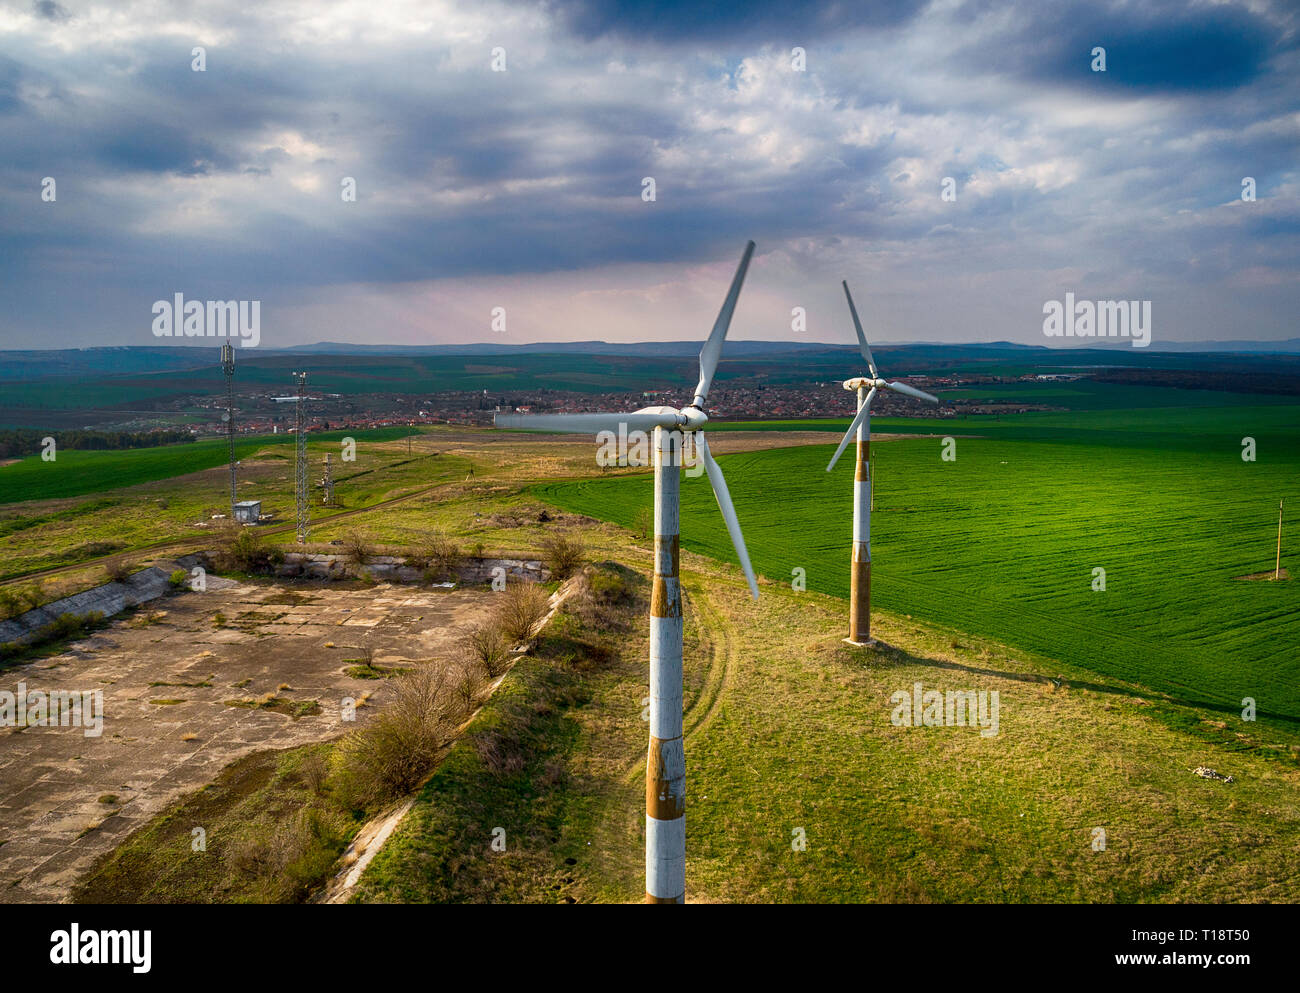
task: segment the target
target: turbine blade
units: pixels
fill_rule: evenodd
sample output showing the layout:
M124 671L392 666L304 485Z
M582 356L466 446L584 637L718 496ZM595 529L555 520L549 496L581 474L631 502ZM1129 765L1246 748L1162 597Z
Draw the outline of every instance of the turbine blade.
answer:
M730 288L712 330L699 355L700 375L693 402L694 406L702 409L708 394L721 353L722 347L755 246L752 240L747 243Z
M880 378L857 312L846 281L842 281L848 304L854 324L861 352L867 364L873 380Z
M908 385L904 383L895 381L887 384L888 388L897 392L934 403L939 404L940 400L933 395Z
M847 445L856 434L862 422L868 413L871 401L877 390L873 387L868 393L866 400L851 423L839 446L827 467L826 471L831 472Z
M677 414L625 413L596 413L544 414L497 414L494 419L495 428L582 434L597 434L603 431L619 433L621 425L624 432L636 430L650 432L657 426L678 427Z
M708 475L720 510L724 519L754 600L758 600L759 596L755 576L748 556L746 547L730 496L728 488L720 468L712 457L703 433L695 432L698 453L703 462Z

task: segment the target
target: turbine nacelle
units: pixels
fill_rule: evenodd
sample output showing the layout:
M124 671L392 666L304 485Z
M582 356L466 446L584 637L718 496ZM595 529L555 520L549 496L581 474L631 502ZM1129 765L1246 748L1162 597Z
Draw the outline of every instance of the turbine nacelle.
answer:
M689 434L695 443L698 459L703 464L753 598L758 599L757 585L728 489L720 468L712 457L703 429L709 420L704 408L721 355L722 347L755 246L751 240L747 245L717 319L699 354L700 375L691 403L680 409L662 405L651 406L630 412L598 412L567 414L501 414L494 417L495 427L564 432L577 434L626 433L636 430L648 433L657 428Z
M664 406L657 406L642 408L633 413L637 415L646 415L663 418L659 426L670 430L678 429L684 432L692 432L702 429L708 421L708 416L703 410L693 404L680 409Z
M937 404L940 400L931 394L899 381L890 382L881 378L873 357L846 281L843 281L843 287L854 324L860 351L871 373L870 377L857 377L844 381L842 385L846 390L855 391L865 388L869 391L825 471L831 471L850 441L856 434L869 416L870 404L879 389L884 389ZM865 430L869 432L869 421Z

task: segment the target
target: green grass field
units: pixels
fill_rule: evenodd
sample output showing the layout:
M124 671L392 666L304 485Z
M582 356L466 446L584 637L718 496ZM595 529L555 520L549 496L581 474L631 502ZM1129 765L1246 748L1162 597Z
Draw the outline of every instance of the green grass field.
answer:
M167 479L225 464L229 445L224 438L186 444L114 451L57 451L55 460L47 462L35 454L0 469L0 504L72 497ZM309 437L312 445L336 442L349 435L359 441L378 442L396 440L416 432L404 426L358 431L333 431L312 433ZM236 439L236 457L240 459L263 449L282 449L292 458L294 435L286 434L241 437Z
M1300 583L1241 581L1237 577L1273 568L1278 497L1300 498L1300 407L1229 402L1217 406L1034 414L978 422L978 436L958 439L956 461L942 462L940 438L910 439L876 444L876 510L872 518L874 604L1059 659L1063 663L1150 687L1183 701L1237 713L1245 696L1255 699L1260 717L1300 730ZM823 470L833 448L814 445L721 458L756 570L787 586L796 567L806 571L808 589L847 597L851 514L852 454L829 475ZM652 497L649 475L538 485L537 495L567 510L631 526ZM730 561L735 559L708 485L702 477L683 484L682 546ZM936 430L934 421L876 425L876 430ZM1259 460L1243 462L1241 440L1255 437ZM1092 590L1095 567L1105 569L1106 591ZM949 421L946 433L965 433Z
M0 533L6 545L0 560L0 580L140 548L162 541L191 538L202 542L213 513L228 513L229 490L225 470L225 442L119 452L63 452L53 464L29 460L0 469L0 481L11 471L20 470L25 484L11 483L20 500L49 495L51 490L64 496L32 505L15 502L0 507ZM338 512L355 510L432 486L463 478L470 468L470 459L438 451L421 433L409 453L399 438L412 432L408 427L366 431L313 433L308 444L313 523ZM294 437L284 435L245 440L240 448L239 496L258 499L277 524L292 524L294 517ZM322 508L318 486L326 453L333 453L337 508ZM356 461L341 463L339 440L347 435L357 439ZM99 490L94 497L76 498L92 489Z

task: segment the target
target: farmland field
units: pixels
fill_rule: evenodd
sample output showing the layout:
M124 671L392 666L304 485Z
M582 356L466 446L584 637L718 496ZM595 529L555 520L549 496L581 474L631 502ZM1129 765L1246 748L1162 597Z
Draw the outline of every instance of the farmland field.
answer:
M1300 729L1300 584L1241 581L1274 565L1278 498L1300 498L1300 407L1244 403L1232 396L1217 406L1029 414L978 423L978 437L960 437L955 461L941 461L939 438L906 439L876 444L876 509L872 516L873 604L1056 658L1071 666L1149 687L1184 702L1237 713L1245 696L1255 699L1261 719ZM738 454L721 459L757 572L788 586L794 569L805 569L808 589L847 597L852 460L845 457L830 477L824 471L831 445ZM649 475L537 485L535 493L562 508L631 526L650 499ZM683 483L682 546L730 561L735 559L707 483L701 477ZM964 432L957 422L875 422L877 431ZM1258 461L1242 461L1242 438L1255 438ZM1105 591L1092 589L1096 568L1105 569Z
M59 451L54 461L46 462L35 454L0 469L0 504L71 497L166 479L223 465L227 462L228 442L223 438L183 444L115 451ZM395 440L415 432L410 428L393 427L356 431L315 432L309 436L312 445L338 441L347 436L374 442ZM292 458L293 434L237 437L235 445L236 457L241 459L264 448L280 447Z
M0 469L0 535L5 543L0 562L0 580L14 579L34 571L69 566L110 554L140 549L162 541L201 537L212 514L229 512L225 441L122 451L60 451L56 462L42 463L38 456ZM397 438L414 433L407 427L369 430L317 432L309 435L308 454L311 464L312 520L318 522L336 512L357 510L466 475L470 460L435 450L424 433L418 433L410 449ZM262 511L281 524L294 521L294 436L283 435L239 440L239 495L262 501ZM319 507L318 485L326 453L335 455L336 509ZM347 435L357 440L356 461L341 462L339 440Z

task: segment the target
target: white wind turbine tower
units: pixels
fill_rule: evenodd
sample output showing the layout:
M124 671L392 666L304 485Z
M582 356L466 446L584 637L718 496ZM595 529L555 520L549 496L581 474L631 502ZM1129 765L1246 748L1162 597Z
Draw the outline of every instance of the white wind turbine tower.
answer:
M684 436L692 434L754 599L758 598L757 585L723 473L712 457L702 429L708 420L705 404L736 303L755 245L751 240L746 247L717 320L699 355L700 375L692 402L680 410L665 406L648 407L629 413L498 415L495 426L589 434L654 430L654 571L650 612L650 723L646 783L646 903L684 903L685 890L685 769L682 702L683 620L679 565L679 490Z
M861 353L867 364L871 376L851 379L842 383L845 389L857 391L858 411L827 468L827 473L832 470L851 438L856 434L857 452L854 492L853 538L850 601L850 633L847 641L855 646L873 644L870 635L870 531L871 485L869 465L870 453L870 405L878 389L883 388L938 404L937 397L898 381L890 382L880 378L846 281L843 286L855 328Z

